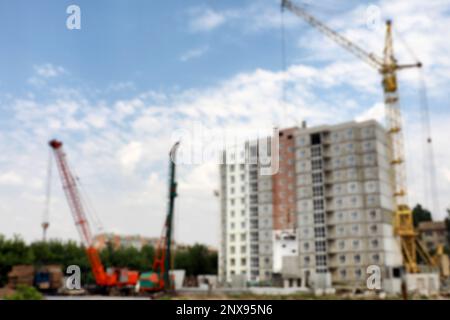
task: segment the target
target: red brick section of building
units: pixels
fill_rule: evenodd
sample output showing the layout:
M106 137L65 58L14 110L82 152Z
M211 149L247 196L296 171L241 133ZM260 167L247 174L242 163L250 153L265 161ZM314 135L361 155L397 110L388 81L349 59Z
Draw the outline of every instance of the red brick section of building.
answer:
M279 131L279 170L277 174L273 175L272 180L273 204L273 226L274 230L292 229L296 227L296 203L295 199L296 187L295 162L295 132L299 129L295 128L285 129Z

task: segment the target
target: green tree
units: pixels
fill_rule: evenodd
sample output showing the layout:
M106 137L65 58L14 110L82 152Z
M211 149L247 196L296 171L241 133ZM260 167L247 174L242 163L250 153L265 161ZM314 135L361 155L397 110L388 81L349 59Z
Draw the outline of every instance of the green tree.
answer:
M7 273L11 270L12 266L22 264L32 264L34 259L33 258L33 253L23 240L18 236L14 236L13 239L5 239L5 237L0 235L0 286L4 286L8 282Z
M445 249L447 254L450 254L450 209L447 209L447 217L445 219L446 228L447 232L447 243Z
M18 235L11 239L7 239L0 235L0 286L4 285L8 282L7 274L14 265L27 264L31 264L38 268L44 265L54 264L62 266L64 272L69 265L78 265L82 272L82 284L91 284L95 283L87 256L85 247L84 247L73 241L64 242L57 240L51 240L47 242L35 242L27 245ZM112 245L108 244L105 249L100 252L101 259L105 268L112 267L120 267L132 269L142 272L152 270L155 253L154 247L150 245L143 246L140 251L134 247L114 249ZM217 274L217 253L209 251L207 247L203 245L197 244L192 247L181 250L177 250L174 254L174 260L175 268L186 270L187 275L210 274Z
M195 245L185 250L181 250L176 252L175 259L175 269L185 269L188 276L194 275L205 274L217 274L217 253L211 253L206 246L199 244L195 244Z
M432 216L430 211L424 208L423 208L421 204L418 204L412 209L414 227L418 227L419 223L422 222L428 221L432 221Z
M18 285L15 292L12 294L5 297L5 300L42 300L43 296L36 288L23 285Z

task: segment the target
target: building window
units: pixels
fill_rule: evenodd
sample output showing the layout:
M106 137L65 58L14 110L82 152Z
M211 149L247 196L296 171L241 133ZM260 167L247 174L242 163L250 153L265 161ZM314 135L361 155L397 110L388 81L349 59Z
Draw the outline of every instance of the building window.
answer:
M236 165L230 165L230 172L234 172L235 166Z
M306 157L306 153L305 150L301 150L299 153L299 158L305 158Z
M316 252L325 252L326 250L326 242L324 241L317 241L316 240L315 245Z
M325 237L325 227L318 227L314 228L315 237L318 238Z
M312 180L313 184L321 184L323 181L322 177L322 173L313 173L312 176Z
M347 274L345 269L341 269L343 270L340 270L340 274L342 279L345 279Z
M340 166L341 164L341 160L339 159L335 159L333 163L335 168L341 167Z
M300 137L299 139L298 137L298 141L297 139L299 145L302 146L306 145L306 138L304 137Z
M371 219L375 219L377 215L375 210L371 210L369 214L369 215Z
M354 256L354 260L356 264L359 264L361 262L361 258L359 254L357 254Z
M236 235L232 234L230 236L230 242L234 242L235 240L235 236Z
M246 234L244 233L242 233L240 237L241 241L245 241L246 239Z
M361 269L356 269L355 272L355 276L358 280L359 279L362 277L362 273Z
M234 194L235 190L233 187L230 189L230 193L233 194Z
M234 246L230 246L230 253L233 254L235 253L235 247Z
M371 233L377 233L378 230L377 225L371 225L370 229Z
M304 263L305 265L309 265L310 261L310 257L309 256L305 256L304 259Z
M245 266L246 264L246 259L245 258L241 258L241 266Z
M322 168L322 160L314 160L311 162L312 166L312 170L321 170Z
M379 244L378 240L377 239L373 239L371 242L373 248L377 248Z
M319 210L323 210L324 208L324 201L321 199L314 199L313 202L313 209L317 211Z
M321 186L313 186L313 197L323 197L323 187Z
M368 196L367 199L368 205L374 205L376 202L376 197L372 195Z
M333 132L331 136L333 142L335 142L339 140L339 133L337 132Z
M347 150L348 152L352 152L354 150L354 146L353 143L349 143L347 146Z
M352 245L354 249L358 249L360 244L360 241L358 240L353 240L352 243Z
M230 176L230 182L233 183L235 182L235 177L234 176Z
M352 155L348 157L347 161L347 165L352 166L354 166L356 164L356 160L354 156Z
M317 224L321 224L325 223L325 217L323 213L315 213L314 216L314 223Z
M231 223L230 226L231 229L234 229L235 228L235 224L233 223Z
M339 249L344 249L345 247L345 241L341 240L342 241L339 241L338 245Z
M346 259L345 255L340 255L339 258L340 263L343 264L345 263Z
M321 150L320 145L318 146L313 146L311 149L311 155L312 157L316 157L321 156Z
M307 242L305 242L303 246L305 251L308 251L309 249L309 243Z
M347 136L349 139L353 137L353 128L351 128L347 130Z
M231 266L235 266L235 259L233 258L231 259L230 260L230 264Z
M372 257L372 259L374 263L378 263L380 259L379 255L378 254L374 254Z
M357 220L359 216L358 212L352 212L352 214L351 215L353 220Z
M317 255L316 258L316 265L319 266L326 266L327 262L326 256L324 255Z
M359 231L359 225L352 225L352 230L353 234L357 234Z

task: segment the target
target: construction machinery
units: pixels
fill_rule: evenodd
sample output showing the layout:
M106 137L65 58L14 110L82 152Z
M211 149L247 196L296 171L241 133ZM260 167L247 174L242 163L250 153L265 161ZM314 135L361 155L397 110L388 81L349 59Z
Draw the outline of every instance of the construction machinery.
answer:
M405 268L408 273L416 273L420 271L418 264L418 255L427 265L432 265L431 258L424 247L419 243L413 224L413 217L412 212L407 203L407 196L406 175L401 112L399 102L397 71L410 68L422 68L421 62L410 64L398 64L394 54L392 31L392 23L389 19L386 23L386 33L383 53L383 57L368 52L324 24L306 11L289 0L282 0L281 6L304 20L309 24L358 58L376 69L381 74L384 97L387 130L392 148L391 164L393 169L392 182L394 189L395 208L394 221L395 234L399 237Z
M87 216L87 212L78 185L78 180L72 172L67 161L63 148L63 143L57 140L51 140L49 144L53 151L56 161L61 180L62 186L64 191L78 231L82 242L86 249L87 256L98 288L105 289L109 292L116 290L123 291L132 290L136 284L139 276L138 272L120 268L110 268L106 271L101 261L99 253L93 242L93 239Z
M168 208L166 218L161 236L158 243L153 264L152 271L141 273L139 280L138 288L139 292L159 292L164 291L166 292L174 290L174 282L170 274L172 259L171 250L173 234L173 223L175 199L177 195L176 186L177 188L176 175L176 153L179 146L179 141L172 146L169 155L170 159L169 164L169 177L168 200Z

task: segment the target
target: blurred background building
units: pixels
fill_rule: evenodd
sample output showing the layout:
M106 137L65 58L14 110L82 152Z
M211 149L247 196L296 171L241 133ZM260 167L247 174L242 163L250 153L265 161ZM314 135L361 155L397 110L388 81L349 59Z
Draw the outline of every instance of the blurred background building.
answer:
M221 183L222 243L220 251L219 275L222 282L231 282L235 276L243 277L249 282L281 282L286 286L317 286L326 288L339 285L355 287L366 285L366 268L370 265L379 265L387 286L402 263L402 256L392 227L394 202L389 160L390 148L386 131L375 121L351 122L336 125L307 128L305 123L300 127L279 130L279 171L274 175L262 175L258 173L259 164L230 163L221 165ZM244 151L250 158L257 157L262 141L248 142Z

